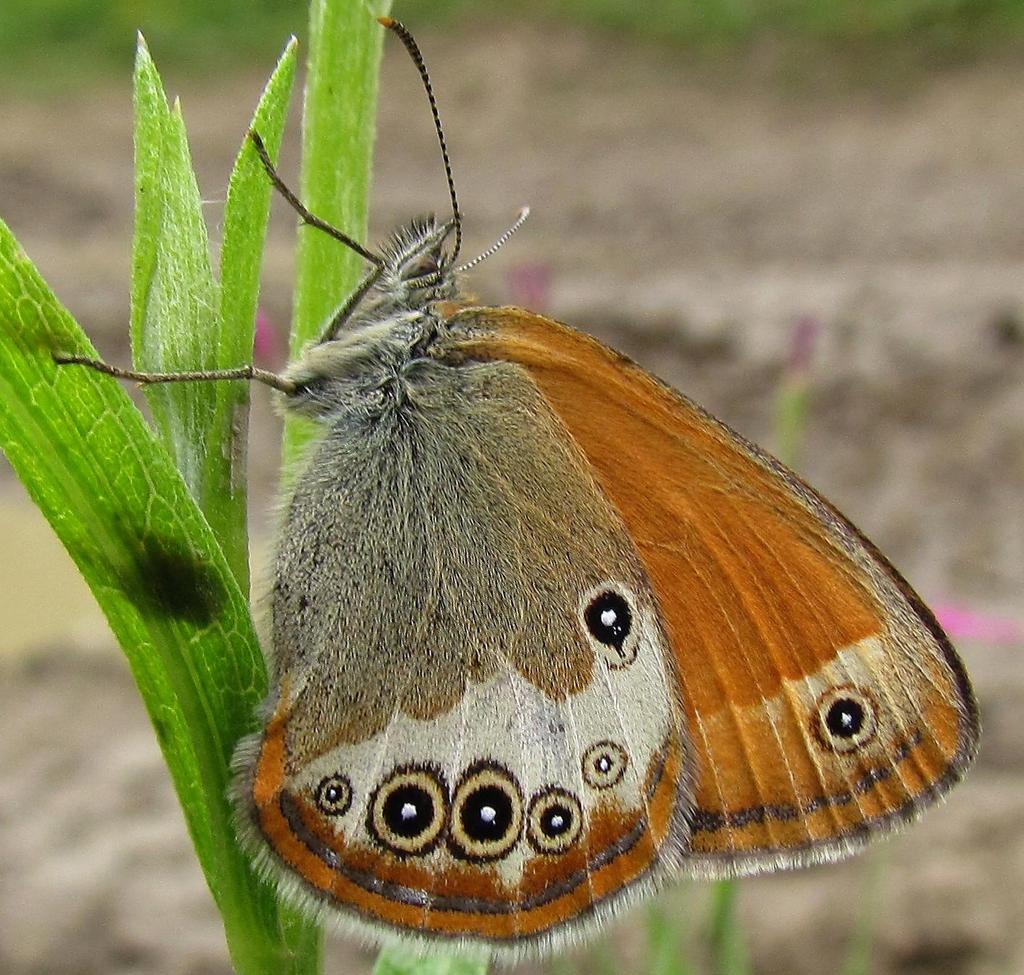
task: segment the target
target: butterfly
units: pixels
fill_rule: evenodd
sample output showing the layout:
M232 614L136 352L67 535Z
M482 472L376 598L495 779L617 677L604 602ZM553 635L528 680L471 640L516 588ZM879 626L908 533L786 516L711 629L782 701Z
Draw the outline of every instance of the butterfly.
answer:
M840 859L915 817L960 780L976 753L979 731L976 703L964 668L931 612L880 552L836 509L782 464L625 357L586 334L522 308L483 306L463 296L458 279L518 230L525 212L488 252L459 266L462 226L444 135L420 50L401 22L380 18L411 53L427 91L448 178L453 217L412 221L375 253L308 212L280 178L257 133L251 136L270 178L304 219L364 256L370 271L313 344L279 376L249 366L185 379L257 378L283 392L285 409L317 419L323 430L285 504L274 565L268 654L272 679L261 730L238 746L236 796L243 840L287 895L344 920L375 941L399 933L425 942L473 945L510 957L559 947L679 876L730 877ZM67 355L61 359L144 381L166 380Z

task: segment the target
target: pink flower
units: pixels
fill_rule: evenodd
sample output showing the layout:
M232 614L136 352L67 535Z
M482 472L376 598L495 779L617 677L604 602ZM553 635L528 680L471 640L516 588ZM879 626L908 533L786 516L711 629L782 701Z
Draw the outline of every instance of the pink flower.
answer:
M1024 627L1019 620L978 611L962 605L941 603L933 607L936 617L949 636L956 639L978 640L995 644L1006 644L1024 642Z

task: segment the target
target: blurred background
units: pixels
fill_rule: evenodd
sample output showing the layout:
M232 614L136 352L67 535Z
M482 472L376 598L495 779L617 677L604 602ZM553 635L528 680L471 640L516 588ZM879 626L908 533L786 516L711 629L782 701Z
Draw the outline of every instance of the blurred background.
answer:
M1024 971L1024 387L1024 11L1020 0L536 0L519 3L404 0L394 10L418 32L442 107L467 224L467 254L483 248L529 203L531 220L501 252L474 272L473 288L486 302L519 302L594 332L689 394L746 435L789 456L798 470L863 528L938 612L962 652L979 695L985 730L980 758L968 781L910 832L849 863L742 882L737 895L745 969L753 972L983 975ZM228 973L223 937L145 714L120 655L82 582L6 466L0 483L0 971L7 973ZM126 363L132 186L130 74L136 28L143 28L169 93L181 96L212 235L218 235L227 174L261 87L289 33L305 34L305 5L297 0L0 0L0 214L110 362ZM398 44L385 45L372 236L445 201L442 173L423 96ZM598 946L535 972L709 972L710 889L692 884L629 916ZM258 354L265 366L281 365L289 317L293 216L276 202L264 275ZM253 536L265 548L278 458L276 422L265 391L255 390L251 452ZM331 937L327 972L368 972L372 955ZM281 168L295 179L299 126L296 97Z

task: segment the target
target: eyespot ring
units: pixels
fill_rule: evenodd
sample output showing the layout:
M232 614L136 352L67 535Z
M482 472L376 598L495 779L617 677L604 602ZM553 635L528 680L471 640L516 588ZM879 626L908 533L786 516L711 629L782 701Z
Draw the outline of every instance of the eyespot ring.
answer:
M579 800L568 791L558 787L550 786L534 796L530 803L527 818L527 837L532 847L539 853L552 855L564 853L580 838L583 826L583 811Z
M858 750L874 738L878 728L878 708L873 696L866 689L850 684L843 684L831 688L819 697L811 720L812 730L816 739L823 748L843 755Z
M351 806L353 793L350 780L339 772L326 777L319 782L314 793L314 800L320 811L326 815L336 817L344 815Z
M512 850L519 840L523 826L523 801L521 791L515 779L507 769L495 762L483 761L470 766L464 774L453 795L449 840L452 852L456 857L473 862L487 862L502 858Z
M368 832L378 843L399 856L421 855L430 851L439 839L446 824L448 811L447 790L440 772L430 765L407 765L395 768L381 783L371 796L366 824Z
M603 740L591 745L584 754L581 765L582 774L586 784L596 789L606 789L614 787L623 779L628 763L628 756L624 748L609 740Z
M635 662L639 646L639 634L637 600L625 587L615 581L607 581L588 591L582 598L579 610L579 623L585 636L593 649L606 662L610 669L621 669Z

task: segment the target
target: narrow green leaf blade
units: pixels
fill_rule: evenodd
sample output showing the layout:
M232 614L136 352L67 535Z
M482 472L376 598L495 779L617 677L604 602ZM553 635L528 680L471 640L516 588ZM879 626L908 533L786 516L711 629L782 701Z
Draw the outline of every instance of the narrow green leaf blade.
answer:
M246 134L236 158L230 177L224 213L224 228L220 259L221 276L219 318L221 329L221 361L228 365L239 365L252 361L255 320L260 289L260 272L270 207L271 184ZM272 157L276 158L281 142L294 78L298 46L297 39L291 37L259 100L250 127L259 132ZM322 948L321 926L283 902L278 905L280 934L294 961L295 970L319 971ZM239 506L239 533L245 532L245 501L244 480L235 479L236 502ZM247 442L243 426L235 443L236 469L242 470L247 454ZM227 552L243 589L248 589L248 567L238 552L233 560ZM244 403L248 402L248 387L243 386ZM240 419L246 415L240 407L236 414Z
M255 318L260 287L260 272L270 205L271 185L247 135L238 153L230 178L224 213L224 228L220 262L221 276L219 315L221 343L219 361L231 367L252 362ZM250 127L260 133L272 157L276 157L280 146L295 71L297 42L293 37L286 47L260 99ZM246 495L244 473L248 453L245 423L249 392L246 383L237 385L238 399L232 398L234 447L230 470L235 506L232 526L225 526L225 539L244 538L246 523ZM229 541L221 541L244 590L249 585L246 551L234 551Z
M55 350L95 356L95 351L69 314L59 304L6 226L0 221L0 447L82 572L127 656L173 778L200 861L223 916L233 960L240 973L315 972L306 955L296 957L284 946L272 891L257 880L235 840L229 801L230 760L237 739L254 729L254 707L266 692L265 666L243 595L210 529L167 454L117 382L78 366L56 366L51 357Z
M142 343L145 313L149 303L149 290L155 278L155 266L163 207L159 204L160 172L169 109L162 85L141 33L138 38L133 85L135 128L135 217L132 256L130 331L133 346Z
M255 316L259 294L259 279L263 247L269 215L272 186L247 135L237 155L230 178L224 214L224 228L220 262L221 274L220 312L225 334L225 350L239 366L251 360ZM272 158L276 158L281 142L295 72L298 43L294 36L288 43L258 103L250 128L259 133Z
M132 293L132 344L136 367L145 371L168 372L236 366L232 342L224 342L218 316L218 291L211 267L207 232L179 104L168 108L161 81L145 44L141 40L137 52L135 87L137 158L136 209ZM244 382L189 382L144 387L158 431L240 579L246 578L247 554L245 528L245 443L248 393Z

